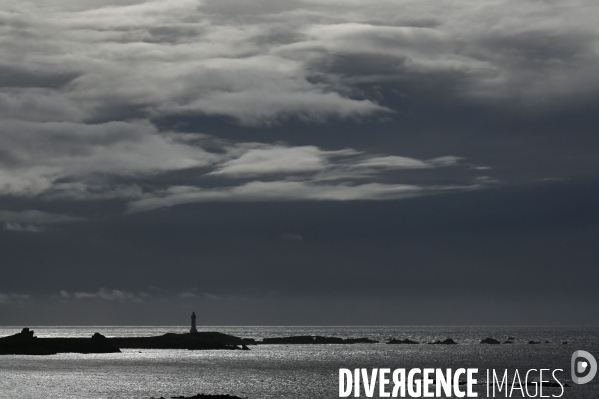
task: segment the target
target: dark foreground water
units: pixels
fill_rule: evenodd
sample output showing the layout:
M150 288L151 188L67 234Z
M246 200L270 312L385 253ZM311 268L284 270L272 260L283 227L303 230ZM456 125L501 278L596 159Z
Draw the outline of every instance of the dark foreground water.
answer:
M479 368L479 382L484 382L486 369L510 370L510 377L517 368L523 375L527 369L564 369L556 376L573 386L564 390L563 398L599 398L599 375L588 385L574 385L570 379L570 357L575 350L586 350L599 359L599 328L561 327L259 327L201 327L207 331L217 331L250 338L298 335L318 335L344 337L367 337L384 342L391 337L426 342L451 337L460 345L389 345L383 344L329 345L268 345L252 347L250 351L126 350L122 353L97 355L63 354L51 356L0 356L0 399L56 399L143 398L208 393L233 394L251 399L272 398L338 398L339 368L475 368ZM39 337L89 337L96 331L108 336L147 336L187 331L187 327L32 327ZM480 340L488 336L504 341L509 335L515 338L515 345L479 345ZM1 337L18 332L21 328L2 327L0 332ZM550 397L561 392L560 388L547 388L543 394ZM487 397L485 387L476 388L480 397ZM528 345L529 340L542 341L541 345ZM513 397L521 397L516 390Z

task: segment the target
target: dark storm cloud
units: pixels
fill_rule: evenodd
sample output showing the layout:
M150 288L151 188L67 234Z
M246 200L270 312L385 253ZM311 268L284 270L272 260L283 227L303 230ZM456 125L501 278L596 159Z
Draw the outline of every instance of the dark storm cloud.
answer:
M268 304L275 297L297 309L326 297L329 315L340 314L341 295L358 308L360 301L387 309L400 288L406 303L418 304L428 294L428 312L438 299L460 291L493 305L508 293L530 292L529 300L557 291L565 298L576 291L575 281L559 275L572 253L582 274L599 256L587 243L596 229L597 215L583 198L595 198L598 172L595 106L599 100L597 5L593 2L505 1L444 3L432 1L246 0L113 1L109 0L46 0L38 2L9 1L0 12L0 215L3 263L11 266L0 284L0 304L6 309L49 299L48 312L67 306L82 321L85 306L155 306L167 320L174 308L208 303L221 310L239 306L264 322L269 316L250 311L257 303L277 314L269 320L286 320L282 310ZM382 313L372 319L362 310L360 320L387 320ZM586 282L580 297L592 297ZM466 309L465 298L454 300ZM214 310L212 320L223 321Z
M59 88L64 86L77 77L75 74L45 74L40 71L33 71L31 72L13 67L12 68L0 67L0 87L7 88L24 88L28 87L49 88Z
M384 84L387 91L415 84L422 87L427 79L436 82L426 95L453 101L498 101L510 104L514 99L533 108L560 106L564 97L575 98L596 93L599 83L594 72L596 36L591 5L566 9L539 2L487 4L473 9L467 5L441 6L422 2L401 4L383 1L362 5L333 2L237 2L157 1L99 7L93 2L74 11L68 1L42 4L14 3L2 13L4 68L0 107L3 117L3 159L12 169L3 170L0 181L3 193L36 195L57 190L64 196L83 197L94 179L95 193L105 191L104 197L141 196L136 185L113 191L109 184L98 186L97 174L145 175L215 164L209 175L251 174L255 166L239 166L257 150L237 151L220 160L213 154L153 125L152 120L179 115L218 115L230 117L244 125L276 125L291 120L322 122L335 118L357 119L403 111L384 105L374 86ZM300 153L309 147L288 148L284 152L273 148L266 157L285 166L277 172L324 169L306 157L304 166L294 166L286 154ZM369 195L353 195L349 198L375 198ZM333 185L333 189L346 190L344 185ZM229 189L243 190L247 183ZM296 198L307 198L301 189ZM281 181L277 186L297 184ZM243 141L232 146L244 148ZM131 116L121 114L129 108Z
M0 222L4 222L4 229L9 231L26 232L42 232L43 228L42 225L82 221L86 220L83 218L59 214L55 214L33 210L20 211L22 212L0 211Z

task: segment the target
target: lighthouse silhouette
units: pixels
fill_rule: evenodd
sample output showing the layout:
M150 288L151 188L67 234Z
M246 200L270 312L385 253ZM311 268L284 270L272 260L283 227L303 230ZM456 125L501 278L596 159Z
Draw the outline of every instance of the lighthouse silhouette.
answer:
M190 333L197 333L196 322L196 317L195 312L192 312L191 319L191 326Z

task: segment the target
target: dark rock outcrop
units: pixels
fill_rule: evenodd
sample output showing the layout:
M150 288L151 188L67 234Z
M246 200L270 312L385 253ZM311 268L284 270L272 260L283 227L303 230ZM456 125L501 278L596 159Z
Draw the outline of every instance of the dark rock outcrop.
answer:
M343 340L343 343L347 344L366 343L378 343L379 341L374 340L367 338L347 338Z
M345 344L368 343L377 343L379 342L368 338L345 338L317 336L292 336L290 337L283 337L265 338L261 341L257 342L259 344Z
M31 330L24 328L21 332L7 337L0 338L0 355L12 355L16 354L35 355L50 355L60 353L111 353L120 352L120 349L179 349L198 350L215 349L238 350L250 350L245 344L255 344L255 340L247 341L241 338L216 332L206 332L178 334L172 333L151 337L138 337L108 338L96 332L91 338L37 338Z
M410 339L399 340L397 339L391 339L386 343L389 344L419 344L419 342L410 340Z
M481 341L481 344L491 344L495 345L500 344L500 341L497 340L492 338L487 337Z
M540 344L540 341L529 341L528 344Z
M235 350L241 350L245 344L242 338L216 332L199 332L197 333L182 333L184 334L168 333L160 336L146 337L127 337L107 338L112 344L122 349L177 349L200 350L212 350L216 349Z
M433 342L429 342L428 344L439 345L451 345L456 344L458 343L454 341L450 338L447 339L443 341L438 340Z
M39 338L34 336L34 331L24 328L21 332L7 337L0 338L0 355L51 355L61 353L117 353L121 350L108 341L108 339L100 334L96 333L90 338Z

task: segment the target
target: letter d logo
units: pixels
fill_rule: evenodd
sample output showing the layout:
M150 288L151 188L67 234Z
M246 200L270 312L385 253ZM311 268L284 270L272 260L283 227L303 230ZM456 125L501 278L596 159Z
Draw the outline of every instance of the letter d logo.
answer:
M571 361L571 377L573 382L577 384L586 384L590 382L595 376L597 372L597 363L595 358L588 352L582 350L578 350L572 354ZM584 374L588 372L586 376L579 377L578 375Z

